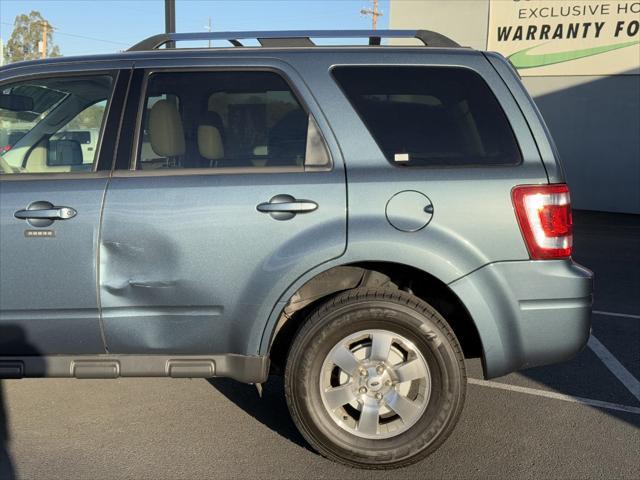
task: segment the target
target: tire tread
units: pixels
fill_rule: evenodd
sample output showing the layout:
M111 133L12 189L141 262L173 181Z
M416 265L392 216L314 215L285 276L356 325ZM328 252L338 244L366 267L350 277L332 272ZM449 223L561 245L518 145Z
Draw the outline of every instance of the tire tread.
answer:
M285 372L285 396L293 420L307 441L324 457L351 467L365 468L372 470L387 470L405 467L420 461L438 448L449 436L453 430L459 418L465 402L467 378L463 352L459 342L451 328L437 311L427 303L419 298L407 292L383 288L370 288L364 287L353 289L339 293L317 307L311 312L296 334L294 341L288 356ZM318 324L322 322L327 314L335 309L361 302L377 301L375 300L387 301L406 306L429 318L446 337L455 354L457 361L462 383L461 393L453 414L453 419L439 436L432 444L413 455L392 462L376 464L359 462L355 459L351 461L335 454L324 447L304 425L297 408L292 408L296 403L292 389L294 380L290 377L293 370L292 363L299 355L305 339L308 335Z

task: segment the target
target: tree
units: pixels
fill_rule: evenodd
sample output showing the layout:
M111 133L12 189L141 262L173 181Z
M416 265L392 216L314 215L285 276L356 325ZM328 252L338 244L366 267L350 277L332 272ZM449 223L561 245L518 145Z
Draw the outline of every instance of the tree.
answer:
M32 11L28 14L23 14L19 15L15 18L14 25L14 29L5 47L5 54L8 62L37 59L43 57L40 49L40 45L43 39L43 32L46 27L47 45L46 57L54 57L61 56L59 47L53 43L53 28L45 18L37 11Z

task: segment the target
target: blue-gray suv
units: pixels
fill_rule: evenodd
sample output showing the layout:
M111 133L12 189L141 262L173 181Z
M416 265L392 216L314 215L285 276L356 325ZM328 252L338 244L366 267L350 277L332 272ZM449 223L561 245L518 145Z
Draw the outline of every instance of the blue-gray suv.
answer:
M572 262L572 227L570 198L554 144L540 115L509 62L499 55L461 47L433 31L386 31L245 32L156 35L119 54L17 63L0 68L0 377L116 378L121 377L227 377L260 385L272 374L284 374L285 395L294 421L307 441L326 457L354 466L388 469L413 463L434 451L453 430L463 407L466 388L465 357L481 357L486 378L570 358L586 344L590 329L592 273ZM176 48L178 42L229 42L227 48ZM352 46L318 45L323 37L361 38ZM414 37L415 46L382 45L385 37Z

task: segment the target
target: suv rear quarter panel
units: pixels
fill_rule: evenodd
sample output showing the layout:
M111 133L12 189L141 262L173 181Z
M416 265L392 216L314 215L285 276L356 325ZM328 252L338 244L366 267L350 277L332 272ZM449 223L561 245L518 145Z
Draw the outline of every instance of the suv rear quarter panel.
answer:
M529 259L513 209L510 192L514 185L547 183L547 177L535 142L524 116L507 87L483 55L479 52L436 50L425 52L421 50L377 54L361 52L357 55L342 52L325 55L312 59L299 55L291 59L292 64L300 71L327 117L345 158L348 196L348 245L344 260L350 261L371 260L385 260L411 264L426 271L448 283L489 262ZM518 166L493 167L403 168L389 163L331 76L331 67L339 64L358 65L405 65L450 66L473 69L483 77L503 107L520 146L523 162ZM398 231L387 222L384 212L387 203L392 196L403 190L415 190L427 195L434 207L434 216L427 227L417 232L409 233Z
M348 202L348 248L342 257L308 273L296 281L284 295L270 318L261 347L263 353L268 346L270 333L282 308L293 293L316 274L335 265L366 261L392 262L416 267L448 284L488 264L506 261L527 261L529 257L512 205L511 190L517 184L546 184L548 180L537 146L526 119L510 90L482 53L469 50L435 50L419 48L380 53L367 51L319 53L313 55L289 54L287 59L301 74L318 101L338 141L345 161ZM470 68L482 76L502 106L520 146L523 162L515 166L424 168L395 166L390 164L332 77L331 68L337 65L415 65ZM402 232L391 226L385 217L385 207L391 197L404 190L413 190L425 194L433 204L434 213L429 225L416 232Z

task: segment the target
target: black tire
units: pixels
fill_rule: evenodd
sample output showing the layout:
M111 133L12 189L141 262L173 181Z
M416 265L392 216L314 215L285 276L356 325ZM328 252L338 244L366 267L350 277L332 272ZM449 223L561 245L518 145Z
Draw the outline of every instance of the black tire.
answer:
M290 412L298 429L311 446L327 458L354 467L374 469L388 469L406 466L421 460L437 449L451 433L462 412L466 390L466 375L463 356L459 343L452 330L441 315L431 306L413 295L397 290L359 288L338 294L312 312L297 334L289 352L285 373L285 393ZM389 438L362 438L338 426L323 403L320 385L320 378L323 362L333 347L350 334L370 329L382 329L408 338L423 356L429 368L432 388L430 397L419 419L405 431Z

